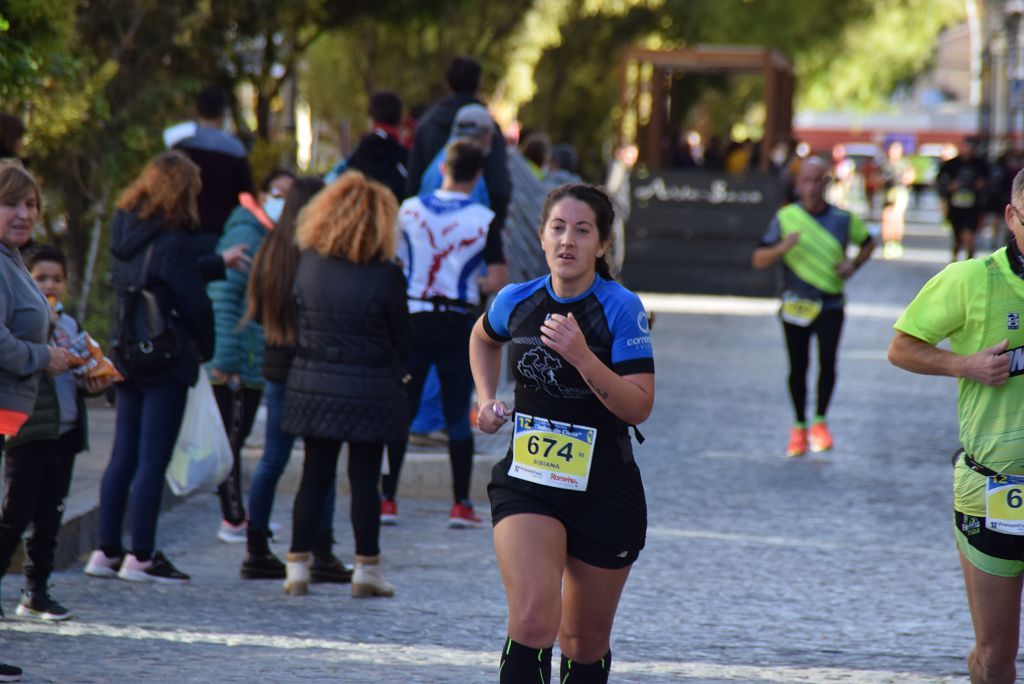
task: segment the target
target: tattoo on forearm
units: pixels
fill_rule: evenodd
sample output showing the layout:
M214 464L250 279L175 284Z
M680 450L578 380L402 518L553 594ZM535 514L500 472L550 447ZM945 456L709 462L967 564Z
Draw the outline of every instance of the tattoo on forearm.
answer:
M585 378L588 384L597 395L603 399L607 400L609 396L607 392L597 387L593 380L589 378Z

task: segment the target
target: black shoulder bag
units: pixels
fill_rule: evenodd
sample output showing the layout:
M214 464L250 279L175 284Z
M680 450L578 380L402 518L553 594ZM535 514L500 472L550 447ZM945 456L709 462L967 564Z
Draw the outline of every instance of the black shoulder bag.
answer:
M175 362L179 355L179 344L162 310L156 293L146 287L151 256L154 246L152 241L146 251L139 280L125 292L121 313L118 352L125 369L131 374L149 374L164 370Z

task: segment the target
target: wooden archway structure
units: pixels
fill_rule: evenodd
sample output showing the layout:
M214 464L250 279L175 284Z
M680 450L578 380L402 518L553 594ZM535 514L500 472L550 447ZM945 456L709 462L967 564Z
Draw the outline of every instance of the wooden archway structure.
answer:
M760 170L767 171L769 162L769 151L777 141L791 139L795 77L792 65L778 50L764 48L735 46L699 46L665 51L634 48L625 51L620 64L620 107L619 144L639 143L641 161L650 171L657 171L663 166L660 151L674 113L670 95L673 76L685 73L710 74L760 74L763 79L766 116L763 137L761 141ZM632 65L637 65L639 77L632 81L626 76Z

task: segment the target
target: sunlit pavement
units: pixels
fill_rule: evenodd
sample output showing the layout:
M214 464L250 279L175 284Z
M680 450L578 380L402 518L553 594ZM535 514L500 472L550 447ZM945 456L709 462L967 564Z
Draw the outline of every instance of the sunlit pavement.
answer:
M933 224L912 224L904 260L873 260L850 282L838 386L829 416L837 445L832 453L788 461L782 456L791 419L782 336L770 301L650 296L648 306L659 312L654 328L658 380L655 412L641 428L648 441L635 450L647 484L650 524L647 544L625 590L613 634L613 682L965 682L964 658L973 641L952 536L949 456L957 445L954 380L904 374L884 360L893 319L921 285L945 263L949 237ZM53 577L53 595L76 612L74 621L54 626L11 617L3 623L1 659L26 668L25 682L321 682L496 682L498 649L505 634L505 601L487 530L448 530L445 501L400 500L401 525L382 530L385 575L398 587L395 599L353 600L344 586L315 585L309 597L285 597L278 582L241 581L237 576L244 549L215 539L220 510L214 495L192 499L162 517L159 541L168 556L194 579L189 586L158 587L86 578L78 565ZM352 540L343 499L336 522L339 554L351 559ZM5 579L2 605L13 616L20 577ZM274 517L288 526L291 496L280 496Z

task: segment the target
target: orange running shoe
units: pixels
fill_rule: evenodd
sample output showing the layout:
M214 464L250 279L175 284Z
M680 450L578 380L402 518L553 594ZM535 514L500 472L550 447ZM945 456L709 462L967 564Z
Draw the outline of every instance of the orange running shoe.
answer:
M817 453L827 451L833 449L833 438L825 422L817 422L812 425L809 435L810 447L812 452Z
M808 433L806 427L792 427L786 453L788 457L795 457L802 456L806 453L808 444Z

